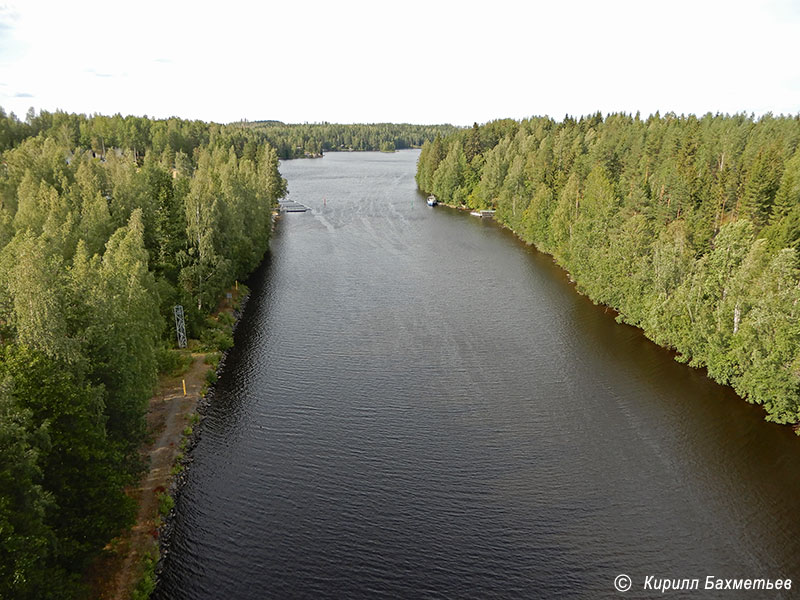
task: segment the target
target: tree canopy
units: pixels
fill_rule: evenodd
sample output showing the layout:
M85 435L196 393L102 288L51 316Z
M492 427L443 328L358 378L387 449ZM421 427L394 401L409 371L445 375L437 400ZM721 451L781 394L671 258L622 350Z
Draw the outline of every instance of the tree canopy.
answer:
M0 598L69 598L82 595L82 572L98 551L132 521L135 509L123 490L142 473L138 450L145 436L145 412L157 378L160 354L173 343L172 305L186 305L187 329L195 331L226 289L253 270L267 251L276 201L286 193L286 183L278 171L278 152L260 137L247 155L237 150L223 127L198 122L40 113L22 123L0 111L0 434Z

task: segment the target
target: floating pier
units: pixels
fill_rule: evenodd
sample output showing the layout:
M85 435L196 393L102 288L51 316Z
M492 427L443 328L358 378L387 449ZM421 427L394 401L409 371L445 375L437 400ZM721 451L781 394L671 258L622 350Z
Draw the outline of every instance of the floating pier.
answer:
M293 201L289 200L285 201L279 202L278 207L279 212L305 212L311 209L308 207L300 203Z

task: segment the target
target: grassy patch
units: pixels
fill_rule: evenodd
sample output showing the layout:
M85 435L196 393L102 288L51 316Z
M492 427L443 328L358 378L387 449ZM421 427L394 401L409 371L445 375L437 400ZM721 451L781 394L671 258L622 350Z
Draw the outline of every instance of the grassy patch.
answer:
M215 370L217 369L222 356L221 352L209 352L205 355L204 362L209 365Z

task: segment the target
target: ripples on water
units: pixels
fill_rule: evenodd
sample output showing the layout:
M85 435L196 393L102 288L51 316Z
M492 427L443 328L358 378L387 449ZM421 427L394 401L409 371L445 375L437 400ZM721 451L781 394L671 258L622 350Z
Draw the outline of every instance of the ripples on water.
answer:
M276 230L270 258L254 277L252 295L209 412L177 510L176 531L156 598L529 598L614 596L613 577L625 572L634 578L633 598L645 577L795 577L800 575L798 442L789 431L763 422L761 412L685 366L577 294L549 258L532 251L496 225L441 207L428 209L413 180L417 151L395 153L329 154L324 159L283 162L292 198L313 208L309 213L285 215Z

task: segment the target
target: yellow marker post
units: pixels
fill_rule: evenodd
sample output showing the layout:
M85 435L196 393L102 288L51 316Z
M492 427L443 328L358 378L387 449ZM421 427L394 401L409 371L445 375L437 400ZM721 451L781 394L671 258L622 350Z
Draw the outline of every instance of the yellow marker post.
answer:
M183 395L186 396L187 394L186 388L185 379L182 380L183 388Z
M235 283L235 288L238 292L238 280L236 280Z

